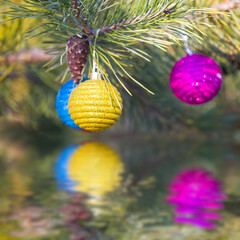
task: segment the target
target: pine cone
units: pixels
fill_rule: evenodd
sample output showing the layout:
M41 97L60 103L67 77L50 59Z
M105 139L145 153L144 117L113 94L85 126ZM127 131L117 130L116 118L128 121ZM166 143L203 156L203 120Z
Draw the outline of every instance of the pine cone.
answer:
M87 59L87 55L89 51L89 42L87 41L87 37L84 35L76 35L72 37L71 37L68 42L67 45L67 54L69 69L71 73L71 76L74 81L75 84L79 83L83 69Z

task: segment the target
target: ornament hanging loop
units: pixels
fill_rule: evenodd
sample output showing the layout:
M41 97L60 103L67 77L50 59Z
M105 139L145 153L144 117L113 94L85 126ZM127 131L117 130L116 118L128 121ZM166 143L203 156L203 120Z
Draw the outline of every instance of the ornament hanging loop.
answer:
M191 55L190 56L194 54L194 53L190 47L189 46L188 36L187 35L183 35L184 44L187 55Z
M95 80L99 79L99 74L98 67L96 63L96 50L95 52L96 41L99 34L99 28L96 32L94 43L93 54L93 66L92 75L92 79Z
M185 48L187 55L191 55L190 56L194 54L194 53L190 47L189 46L188 36L186 35L182 35L182 36L184 43ZM185 29L185 27L186 26L182 25L182 28Z
M93 80L97 80L99 78L98 75L99 77L98 69L95 59L95 49L93 52L93 63L92 78Z

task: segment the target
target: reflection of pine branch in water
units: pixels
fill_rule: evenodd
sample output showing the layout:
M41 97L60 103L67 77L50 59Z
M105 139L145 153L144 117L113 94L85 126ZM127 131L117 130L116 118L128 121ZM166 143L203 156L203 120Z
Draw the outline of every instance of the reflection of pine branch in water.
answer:
M81 193L75 193L75 194L71 196L70 201L60 209L60 212L65 215L64 225L68 228L71 232L70 240L93 240L102 239L103 236L101 232L100 232L96 229L92 227L87 226L86 223L91 221L92 217L90 211L84 206L84 202L87 198L87 196ZM109 237L105 236L104 235L104 239L109 240L114 239Z
M10 233L10 235L16 237L20 237L21 239L25 239L29 237L31 238L31 239L53 234L57 234L54 230L57 224L57 222L52 219L47 219L47 214L45 209L41 207L30 206L30 207L19 210L13 211L12 217L11 215L9 219L11 221L15 221L17 222L19 226L17 229L13 229Z
M88 239L88 237L96 233L93 233L87 229L84 225L84 223L89 221L91 220L91 216L89 211L84 207L84 201L87 197L82 194L75 193L72 197L71 197L69 202L60 209L60 212L65 215L64 225L72 232L71 238L69 239L74 240L84 240Z
M86 198L84 195L80 194L74 194L70 199L69 203L64 206L61 208L61 212L65 215L68 216L66 220L64 222L66 225L71 226L77 224L77 225L81 222L89 221L91 218L91 216L89 212L83 205L83 203Z
M23 63L33 63L46 62L51 60L55 56L47 54L43 49L38 48L34 48L29 50L24 50L8 55L4 56L0 56L0 64L4 64L4 65L16 63L20 62Z

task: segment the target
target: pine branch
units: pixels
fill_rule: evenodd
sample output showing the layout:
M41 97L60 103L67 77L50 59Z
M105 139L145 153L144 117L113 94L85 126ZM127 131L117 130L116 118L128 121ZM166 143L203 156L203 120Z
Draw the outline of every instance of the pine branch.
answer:
M76 17L78 20L81 13L80 8L80 3L79 5L78 0L71 0L72 6L73 6L73 10L76 14Z
M100 72L105 80L110 81L109 74L112 73L119 82L128 92L120 78L122 75L127 77L151 93L146 87L129 74L129 67L132 56L137 56L149 61L150 57L147 52L141 49L141 45L151 45L164 51L168 51L169 46L173 44L180 44L182 40L182 36L185 35L200 42L202 33L199 30L202 23L202 14L210 15L219 13L214 9L202 9L192 8L187 0L120 0L100 0L96 1L84 0L79 1L75 0L64 0L57 3L52 0L25 0L25 4L21 4L15 3L10 0L5 0L11 7L9 15L15 18L39 18L44 20L42 25L30 32L29 36L58 33L63 36L62 39L76 35L85 35L90 43L90 53L88 69L89 74L91 71L91 64L93 56ZM61 44L57 38L58 44Z
M32 63L47 62L53 59L53 56L51 55L45 54L47 53L43 50L38 48L33 48L35 49L27 50L23 50L19 52L10 55L4 56L0 56L0 64L5 65L16 63Z
M132 26L135 24L143 23L146 22L146 23L154 18L158 18L166 16L170 17L171 11L171 9L177 4L172 4L164 10L160 10L156 12L154 12L152 11L143 16L135 16L134 18L127 20L122 21L112 25L113 26L107 27L105 26L100 29L100 33L110 33L114 30L125 29L130 26Z
M87 22L86 18L83 16L81 9L81 5L78 0L70 0L72 5L73 12L75 12L75 14L76 20L80 22L80 26L79 24L78 28L83 30L84 32L84 33L88 34L92 33L92 31L88 25ZM71 20L70 21L71 23L75 23Z
M238 0L225 0L221 3L217 4L215 4L215 8L216 8L221 11L229 11L231 10L240 8L240 1Z
M159 109L151 102L144 96L141 94L139 94L139 90L131 83L133 82L128 80L130 79L126 78L124 79L131 87L132 91L136 93L136 97L139 102L145 107L151 111L156 112L159 117L165 121L166 121L167 117L163 112Z
M207 36L204 37L203 45L196 44L192 40L190 44L193 51L202 53L210 56L216 60L221 66L224 73L231 73L237 71L239 68L239 56L240 42L239 35L240 27L239 23L240 19L240 0L219 0L215 3L203 0L196 0L195 7L202 5L203 7L220 9L218 10L225 13L221 15L214 15L210 18L205 18L204 20L207 24L211 24L215 27L210 30ZM201 29L204 33L208 31L208 27L202 26Z

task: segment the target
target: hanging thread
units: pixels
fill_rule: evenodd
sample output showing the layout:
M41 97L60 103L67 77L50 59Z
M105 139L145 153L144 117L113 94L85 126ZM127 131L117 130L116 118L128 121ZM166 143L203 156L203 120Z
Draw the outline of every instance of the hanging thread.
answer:
M185 48L187 55L191 55L190 56L194 54L194 53L190 47L189 46L188 36L186 35L182 35L182 36L184 43ZM185 27L186 26L182 25L182 28L185 29Z
M98 78L98 74L99 76L97 65L95 59L95 50L93 50L93 65L92 78L93 80L97 80Z
M95 51L96 41L98 37L100 29L99 31L99 28L96 32L94 43L93 56L93 65L92 78L93 80L97 80L99 75L98 68L98 67L95 60L96 53Z

